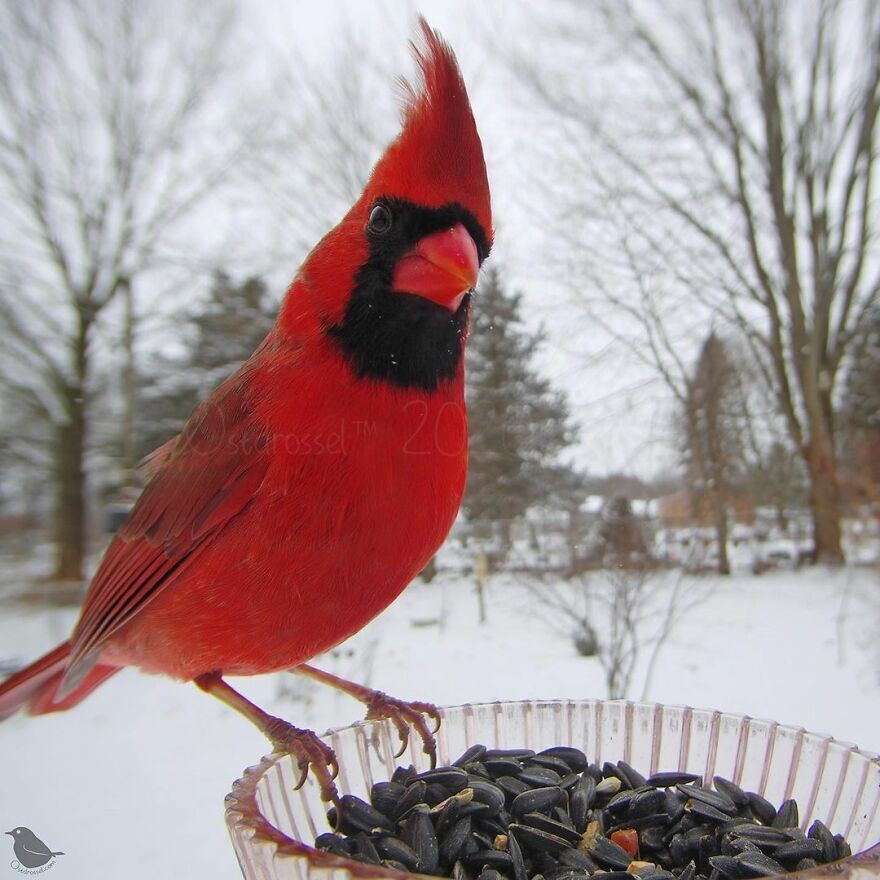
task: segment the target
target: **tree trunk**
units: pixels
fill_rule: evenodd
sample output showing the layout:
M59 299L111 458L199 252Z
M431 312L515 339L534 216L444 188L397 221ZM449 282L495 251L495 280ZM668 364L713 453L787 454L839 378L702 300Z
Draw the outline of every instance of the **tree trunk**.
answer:
M120 281L119 288L123 298L123 360L121 372L122 409L121 440L121 459L123 485L128 486L136 485L136 449L134 424L136 405L137 389L134 346L135 342L135 324L134 299L130 279L125 278Z
M74 408L79 410L78 415L75 411L71 420L56 427L56 489L54 535L55 540L56 564L53 577L58 580L81 580L83 576L83 565L85 553L85 476L83 464L84 452L84 420L81 402L70 401Z
M419 577L427 583L430 583L437 576L438 571L436 555L431 557L431 558L419 574Z
M712 490L711 495L711 501L715 528L718 557L718 573L724 575L730 575L730 566L728 554L728 527L727 512L724 500L719 494L717 490Z
M87 378L89 367L89 350L91 329L95 314L86 304L81 306L78 316L78 330L73 340L72 363L74 379L63 387L63 405L66 419L56 427L55 470L56 491L54 535L55 539L56 565L53 577L59 580L82 580L86 543L85 447L87 419Z
M812 442L808 451L807 461L810 483L809 501L813 523L814 543L813 562L837 565L843 563L844 559L841 540L841 510L839 494L834 472L834 452L832 443L828 440L817 440Z

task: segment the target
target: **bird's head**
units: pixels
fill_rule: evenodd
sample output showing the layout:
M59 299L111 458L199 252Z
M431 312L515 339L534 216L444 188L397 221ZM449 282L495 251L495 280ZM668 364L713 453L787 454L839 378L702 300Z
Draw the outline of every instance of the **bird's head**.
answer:
M360 375L402 386L433 390L440 382L458 375L470 300L482 264L492 245L492 220L488 181L482 147L462 77L451 48L422 20L422 43L413 49L421 72L421 82L416 88L407 84L402 130L376 165L362 194L343 219L314 249L302 267L282 309L281 321L293 324L307 309Z

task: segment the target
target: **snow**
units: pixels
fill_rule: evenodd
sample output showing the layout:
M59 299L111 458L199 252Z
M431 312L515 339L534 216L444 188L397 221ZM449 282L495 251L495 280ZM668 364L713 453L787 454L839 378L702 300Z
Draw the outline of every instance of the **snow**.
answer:
M135 880L160 876L232 880L240 875L223 823L223 797L243 768L256 762L268 748L261 736L233 712L191 686L125 670L70 713L36 718L17 716L0 725L0 772L5 786L0 805L0 831L25 824L53 848L65 851L55 868L58 878L126 877ZM770 717L880 750L880 656L877 645L880 583L876 569L852 568L734 576L730 579L692 578L687 587L710 595L679 622L654 669L650 699ZM416 583L364 632L315 664L405 698L430 700L440 704L506 699L604 696L603 674L596 660L578 657L572 646L566 622L538 612L536 594L511 575L498 575L489 582L489 622L479 625L474 587L465 576L442 574L430 584ZM231 681L271 712L320 730L362 718L362 707L334 691L289 674ZM75 611L6 604L0 612L0 661L31 658L64 638L75 620ZM645 670L643 656L631 696L640 697Z

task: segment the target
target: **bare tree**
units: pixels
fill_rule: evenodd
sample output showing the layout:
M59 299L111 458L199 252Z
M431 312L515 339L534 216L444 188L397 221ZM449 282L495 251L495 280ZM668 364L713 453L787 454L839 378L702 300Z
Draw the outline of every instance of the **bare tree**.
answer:
M630 568L610 567L552 583L529 583L535 614L546 621L558 634L561 620L567 624L574 644L589 645L586 654L595 656L603 671L608 699L635 697L634 677L643 663L641 698L647 697L658 660L676 625L709 595L710 585L705 579L695 582L679 570L662 570L652 567Z
M746 341L808 472L816 560L842 560L835 421L838 384L868 311L880 300L879 247L873 185L880 106L880 6L872 0L818 0L809 4L767 0L680 0L660 7L623 0L578 4L561 0L540 24L548 41L539 63L516 56L513 68L554 120L570 164L555 163L566 175L555 183L552 203L559 205L554 233L569 245L572 281L595 295L585 299L593 315L640 342L631 349L680 389L688 335L706 324L708 314L735 327Z
M270 249L264 240L257 246L271 263L256 271L272 271L282 262L287 269L299 261L307 249L339 220L361 193L375 161L395 132L393 106L384 107L376 101L386 101L395 66L393 50L382 46L377 34L356 33L350 25L342 25L335 41L333 55L317 65L301 55L279 61L273 67L278 70L270 86L268 101L275 109L267 123L263 148L246 166L249 185L255 186L262 204L258 207L272 222L261 227L261 236L278 234Z
M56 577L81 578L85 545L86 457L92 407L96 391L94 367L106 313L121 292L137 294L147 272L182 243L175 237L184 221L213 194L237 158L243 142L225 122L214 100L224 81L233 16L231 5L190 2L173 6L150 0L75 0L62 4L37 0L0 6L0 188L6 217L0 222L0 325L5 337L2 378L7 396L42 422L51 447L55 503Z
M608 697L614 699L632 695L634 678L640 662L644 662L642 698L647 695L659 656L678 622L708 595L708 583L687 581L684 571L661 570L649 551L641 525L625 496L616 496L606 504L596 533L597 557L603 568L551 583L526 582L535 604L535 611L558 631L562 620L568 625L575 649L583 656L595 656L603 670Z

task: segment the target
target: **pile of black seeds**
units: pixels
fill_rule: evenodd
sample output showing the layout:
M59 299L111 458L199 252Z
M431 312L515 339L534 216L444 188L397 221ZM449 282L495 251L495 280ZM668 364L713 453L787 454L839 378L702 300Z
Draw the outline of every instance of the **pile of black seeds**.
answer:
M581 880L599 874L602 880L672 880L742 880L804 870L852 855L849 844L817 819L806 834L799 827L799 810L794 800L786 800L778 809L762 797L716 775L713 788L705 787L697 775L665 771L646 778L624 762L591 765L579 749L559 746L536 754L530 750L498 750L476 745L451 765L424 772L398 767L391 780L373 785L369 804L352 795L342 796L340 830L319 835L315 847L333 854L394 869L468 880ZM336 827L336 810L331 808L327 820Z

